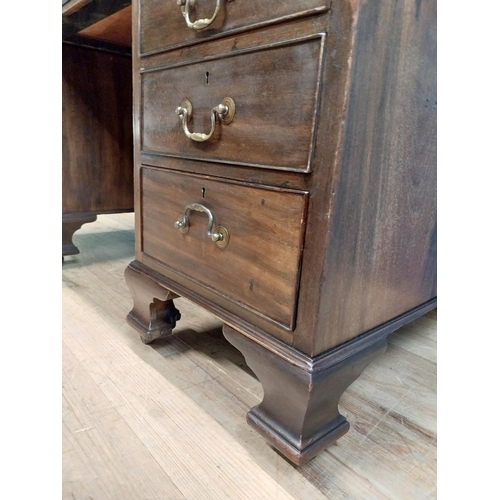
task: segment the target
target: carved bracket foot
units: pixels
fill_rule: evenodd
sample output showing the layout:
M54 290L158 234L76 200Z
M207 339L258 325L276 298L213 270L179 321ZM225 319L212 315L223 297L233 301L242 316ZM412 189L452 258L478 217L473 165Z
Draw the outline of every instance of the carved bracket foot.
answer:
M74 233L80 229L83 224L96 221L98 215L88 214L79 214L75 215L63 215L62 222L62 256L74 255L80 253L78 248L74 244L72 240Z
M247 413L247 422L267 439L269 443L295 464L301 465L307 462L347 432L350 424L339 412L338 403L341 396L350 384L355 381L369 363L384 352L387 346L386 337L379 338L355 340L312 358L293 348L271 338L260 336L252 339L225 325L223 331L227 340L243 353L248 365L252 369L264 388L264 397L262 402Z
M140 268L136 264L135 260L125 269L125 279L128 286L134 302L133 308L129 313L127 317L127 322L139 332L143 343L148 344L159 338L165 337L171 335L177 321L181 319L181 314L175 307L173 299L179 297L159 283L152 277L141 272Z

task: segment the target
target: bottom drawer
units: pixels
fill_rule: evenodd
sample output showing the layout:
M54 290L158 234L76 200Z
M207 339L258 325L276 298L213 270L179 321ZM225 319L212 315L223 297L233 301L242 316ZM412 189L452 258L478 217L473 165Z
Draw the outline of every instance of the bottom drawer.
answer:
M306 192L250 185L198 175L178 173L142 166L141 173L142 202L141 206L142 238L142 250L144 254L159 261L165 266L232 301L290 330L294 327L308 196ZM220 234L224 238L216 243L208 234L209 221L212 216L213 220L212 234Z

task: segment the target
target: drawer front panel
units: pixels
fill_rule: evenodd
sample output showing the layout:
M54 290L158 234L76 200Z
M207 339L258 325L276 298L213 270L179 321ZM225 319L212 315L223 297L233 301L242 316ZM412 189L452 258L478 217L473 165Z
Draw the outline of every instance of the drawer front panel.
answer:
M176 173L142 166L141 173L142 199L142 237L143 253L159 261L168 268L189 278L230 300L290 330L294 329L294 322L308 197L307 193L252 186L195 175ZM229 242L226 248L221 248L207 236L208 217L206 213L188 210L189 230L185 234L173 225L184 211L186 206L193 203L201 204L210 210L214 217L214 229L220 225L226 228L229 234Z
M273 1L265 0L221 0L219 12L212 23L204 29L200 30L189 28L183 16L181 9L177 4L177 0L141 0L140 5L140 50L142 54L171 49L246 29L253 28L327 10L331 0L301 0L287 1L277 0ZM194 8L189 17L192 22L201 19L211 19L216 9L217 0L195 0Z
M308 172L311 168L315 134L320 76L322 64L323 35L319 34L298 42L282 44L232 56L226 55L219 58L179 67L149 71L142 74L142 152L148 153L275 169ZM223 101L224 96L232 98L235 104L234 119L227 125L217 119L214 136L204 142L197 142L187 137L175 110L187 98L194 108L188 126L189 132L208 133L211 129L211 110Z

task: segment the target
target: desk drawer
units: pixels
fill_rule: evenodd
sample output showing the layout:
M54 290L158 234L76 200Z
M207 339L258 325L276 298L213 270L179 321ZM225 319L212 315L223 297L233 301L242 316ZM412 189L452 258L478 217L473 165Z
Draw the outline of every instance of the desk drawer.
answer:
M325 11L329 8L330 0L305 0L283 1L255 0L220 0L220 8L212 23L204 29L189 28L182 12L185 7L177 6L177 0L143 0L140 4L140 50L143 54L170 49L202 41L219 36L286 20ZM218 0L190 0L193 4L189 17L190 21L194 23L198 20L205 19L211 19L216 11Z
M142 202L142 252L174 271L193 280L204 288L208 288L235 303L290 330L294 328L296 301L298 289L308 195L302 192L249 185L190 174L184 174L146 167L141 168ZM216 243L208 235L209 216L207 211L187 207L194 203L201 205L213 215L214 221L212 231L224 234L224 241ZM185 213L189 222L185 228L177 228L173 225Z
M315 133L324 36L317 34L298 41L282 43L237 54L224 54L214 59L202 61L185 66L156 69L142 72L142 151L147 153L282 170L310 172ZM219 117L215 120L214 135L208 140L199 143L186 135L176 110L186 98L191 103L192 112L187 123L188 133L207 134L212 130L213 109L227 97L233 99L235 106L232 122L225 124Z

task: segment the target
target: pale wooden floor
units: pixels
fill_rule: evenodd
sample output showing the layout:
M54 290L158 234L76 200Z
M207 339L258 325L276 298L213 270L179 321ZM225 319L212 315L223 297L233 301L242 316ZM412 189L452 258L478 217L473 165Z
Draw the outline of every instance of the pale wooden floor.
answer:
M369 367L341 398L341 410L351 423L350 432L308 464L300 468L289 463L269 447L261 437L246 424L245 413L262 398L262 388L246 365L242 356L222 337L220 321L184 299L177 299L176 304L183 316L174 336L148 346L142 344L138 335L124 320L132 304L123 275L125 267L134 257L133 214L98 216L97 222L85 225L73 238L82 253L65 259L62 272L63 322L63 499L124 500L171 499L253 499L395 499L399 500L436 498L436 313L432 312L391 335L387 352Z

